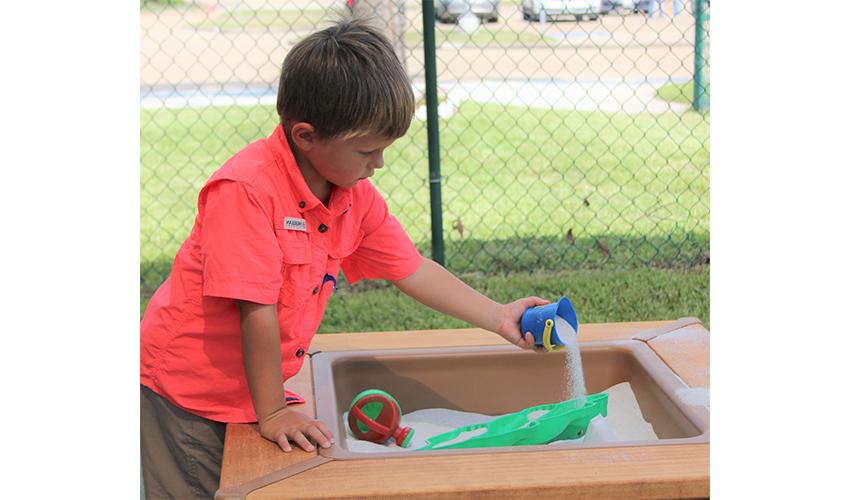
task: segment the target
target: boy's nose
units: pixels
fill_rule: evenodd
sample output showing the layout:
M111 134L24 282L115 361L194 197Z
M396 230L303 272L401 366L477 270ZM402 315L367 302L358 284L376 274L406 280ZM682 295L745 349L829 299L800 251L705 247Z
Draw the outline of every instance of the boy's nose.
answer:
M379 169L383 167L384 166L384 162L383 155L379 154L375 160L374 159L372 163L370 166L375 169Z

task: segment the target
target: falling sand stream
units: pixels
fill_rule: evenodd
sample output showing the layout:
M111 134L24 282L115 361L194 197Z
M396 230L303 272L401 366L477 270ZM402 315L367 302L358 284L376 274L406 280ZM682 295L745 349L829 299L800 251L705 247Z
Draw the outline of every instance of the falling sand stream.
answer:
M582 398L587 395L579 346L576 332L568 322L559 316L556 316L555 325L555 331L558 332L558 337L565 343L565 362L564 373L561 384L561 399L564 401L572 399Z

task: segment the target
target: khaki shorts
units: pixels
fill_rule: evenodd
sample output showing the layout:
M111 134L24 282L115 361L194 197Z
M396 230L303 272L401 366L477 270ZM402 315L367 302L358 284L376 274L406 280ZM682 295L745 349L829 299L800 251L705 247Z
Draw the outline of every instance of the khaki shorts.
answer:
M219 482L226 424L209 420L190 413L177 407L145 386L141 386L140 404L141 408L141 462L145 496L149 499L171 498L176 499L212 499L219 486Z

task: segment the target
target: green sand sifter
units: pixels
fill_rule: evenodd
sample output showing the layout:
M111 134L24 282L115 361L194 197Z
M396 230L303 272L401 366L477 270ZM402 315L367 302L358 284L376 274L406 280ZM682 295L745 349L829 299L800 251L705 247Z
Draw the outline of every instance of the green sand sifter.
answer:
M375 389L369 389L358 394L353 400L349 408L348 419L349 428L356 438L384 445L392 437L400 447L408 447L414 433L413 429L400 426L402 412L399 404L391 395L383 391Z
M502 416L486 423L466 426L429 438L426 445L416 450L433 450L490 447L533 445L547 444L554 441L580 438L584 435L591 420L598 415L607 416L608 394L595 394L554 404L542 405L528 408L519 412Z

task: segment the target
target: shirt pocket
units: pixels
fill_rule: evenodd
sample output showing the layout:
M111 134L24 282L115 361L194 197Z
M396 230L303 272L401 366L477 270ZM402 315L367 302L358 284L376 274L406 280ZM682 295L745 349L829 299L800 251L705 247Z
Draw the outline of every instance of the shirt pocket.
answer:
M312 261L311 249L307 233L290 231L286 231L278 234L277 238L282 252L282 264L281 271L283 280L279 296L279 303L284 306L294 308L302 307L306 299L308 284L310 280L310 265Z
M365 233L361 230L357 229L340 238L332 247L328 252L328 260L326 266L326 274L334 277L337 280L342 260L355 252L364 238Z

